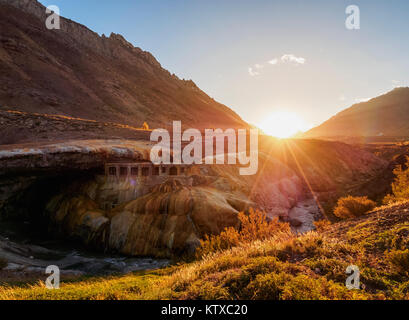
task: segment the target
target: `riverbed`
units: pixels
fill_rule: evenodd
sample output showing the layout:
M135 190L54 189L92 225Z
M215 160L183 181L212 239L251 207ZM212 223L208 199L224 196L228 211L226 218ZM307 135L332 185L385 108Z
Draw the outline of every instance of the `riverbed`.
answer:
M149 257L129 257L121 255L96 252L86 250L79 245L72 243L39 235L31 231L29 222L20 223L18 226L14 223L0 222L0 257L6 260L8 264L4 267L0 276L8 276L21 274L23 278L28 274L45 274L46 267L52 265L58 266L63 276L75 277L89 275L100 275L123 274L144 270L149 270L161 268L170 264L170 260L166 259L157 259Z

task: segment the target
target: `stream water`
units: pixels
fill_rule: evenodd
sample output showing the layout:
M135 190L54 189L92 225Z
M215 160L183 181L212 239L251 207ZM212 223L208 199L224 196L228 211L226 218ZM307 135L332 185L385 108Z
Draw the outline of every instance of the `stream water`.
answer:
M141 270L149 270L164 267L171 262L166 259L158 259L147 257L129 257L120 255L99 253L90 251L82 247L78 244L74 244L60 239L51 239L42 231L38 231L28 222L0 222L0 257L6 259L8 264L5 270L32 272L39 272L44 273L46 267L50 265L55 265L59 267L62 274L83 275L104 275L118 273L128 273Z

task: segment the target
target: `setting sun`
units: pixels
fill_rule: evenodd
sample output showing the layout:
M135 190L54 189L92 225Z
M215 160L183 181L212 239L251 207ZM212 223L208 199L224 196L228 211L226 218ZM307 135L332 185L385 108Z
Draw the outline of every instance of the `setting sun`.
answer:
M288 138L292 136L298 132L308 130L308 126L306 122L296 114L291 112L283 111L278 111L271 114L259 123L259 127L267 134L275 137L282 138Z

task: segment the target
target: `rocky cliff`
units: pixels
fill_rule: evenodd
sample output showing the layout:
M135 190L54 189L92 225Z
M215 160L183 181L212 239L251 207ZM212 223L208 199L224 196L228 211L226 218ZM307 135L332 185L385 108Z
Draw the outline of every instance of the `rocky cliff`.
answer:
M181 80L161 67L158 61L149 53L133 46L120 35L100 36L86 27L67 19L61 18L61 30L48 30L45 25L46 16L45 8L35 0L0 0L0 89L0 108L4 110L14 110L47 114L54 114L108 122L115 122L140 127L145 120L153 127L169 127L172 120L181 120L185 126L200 128L223 127L244 127L248 126L240 117L227 107L215 101L198 88L193 81Z

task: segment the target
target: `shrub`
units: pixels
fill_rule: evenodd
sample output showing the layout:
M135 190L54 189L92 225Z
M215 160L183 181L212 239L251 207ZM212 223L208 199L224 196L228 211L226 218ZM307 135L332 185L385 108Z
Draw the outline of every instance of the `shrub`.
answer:
M336 208L334 210L334 215L338 217L343 219L362 216L372 210L376 205L376 203L366 197L355 197L350 196L342 198L338 200Z
M332 223L328 220L318 220L320 221L315 221L314 224L315 227L317 232L322 232L326 230L331 224Z
M278 218L272 220L268 220L265 214L257 210L250 209L248 215L242 212L238 213L238 217L240 222L240 228L238 229L231 227L227 228L218 235L205 236L204 240L201 240L201 245L198 249L196 254L198 258L202 257L210 253L221 251L235 247L245 243L249 243L256 240L265 240L274 236L287 234L287 235L291 234L289 223L283 223L278 221Z
M396 177L392 185L392 194L386 196L383 201L385 204L389 204L400 201L404 201L409 199L409 157L407 157L406 168L408 169L404 170L401 165L397 166L394 171L393 171Z
M404 274L409 272L409 249L405 249L407 250L391 250L387 255L387 259L395 270L399 273L403 273Z
M7 260L3 258L0 257L0 270L1 270L7 266L8 264Z

